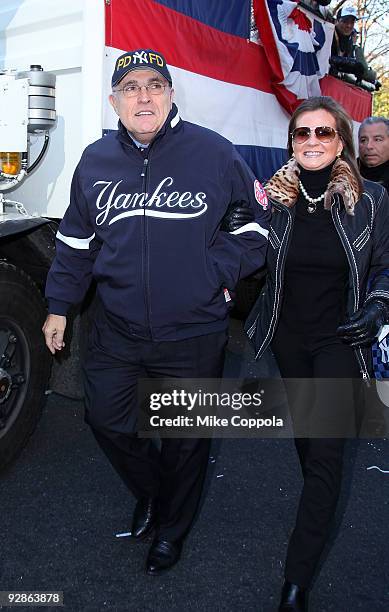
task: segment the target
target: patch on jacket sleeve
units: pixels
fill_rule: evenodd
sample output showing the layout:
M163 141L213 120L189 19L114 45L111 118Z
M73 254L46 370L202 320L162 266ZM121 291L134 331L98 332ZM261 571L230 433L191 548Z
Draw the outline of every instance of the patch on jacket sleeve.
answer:
M255 197L257 201L262 207L265 211L268 207L268 199L265 191L263 187L260 182L256 179L254 182L254 191Z

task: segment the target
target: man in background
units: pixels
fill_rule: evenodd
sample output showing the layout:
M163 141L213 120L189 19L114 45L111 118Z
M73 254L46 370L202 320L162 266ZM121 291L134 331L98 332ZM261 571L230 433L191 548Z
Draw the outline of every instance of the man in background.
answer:
M376 73L368 67L362 48L356 44L355 34L356 32L355 26L356 22L359 18L356 9L350 4L346 4L337 12L335 24L335 28L331 51L331 56L330 60L331 68L330 73L337 77L339 72L349 74L355 75L357 81L365 80L374 84L376 80Z
M360 126L358 135L359 143L359 164L361 175L366 179L374 181L384 185L389 194L389 119L377 116L372 116L364 120Z

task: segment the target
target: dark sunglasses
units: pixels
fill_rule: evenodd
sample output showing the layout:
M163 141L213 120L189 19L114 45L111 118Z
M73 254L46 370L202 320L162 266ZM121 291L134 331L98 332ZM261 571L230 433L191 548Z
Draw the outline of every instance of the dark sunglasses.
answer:
M318 140L323 143L328 143L334 140L338 132L334 128L327 126L318 126L314 128L306 127L298 127L294 129L291 133L292 140L296 144L302 144L307 141L310 137L313 130L317 139Z

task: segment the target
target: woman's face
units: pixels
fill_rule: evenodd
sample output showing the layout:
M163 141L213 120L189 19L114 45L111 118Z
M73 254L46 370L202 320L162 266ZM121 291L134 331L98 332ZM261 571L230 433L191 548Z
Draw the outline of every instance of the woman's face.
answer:
M322 142L315 136L315 128L319 126L326 126L331 127L336 131L336 122L332 114L325 110L320 109L313 111L308 111L303 113L297 118L296 127L311 127L311 133L308 139L303 144L292 143L294 155L297 161L304 169L311 170L319 170L326 167L334 161L336 157L343 149L343 144L337 132L333 141L327 142Z

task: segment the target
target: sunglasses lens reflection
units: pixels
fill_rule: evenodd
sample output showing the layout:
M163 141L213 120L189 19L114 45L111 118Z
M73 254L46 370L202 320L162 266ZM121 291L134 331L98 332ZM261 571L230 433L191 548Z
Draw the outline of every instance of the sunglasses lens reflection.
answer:
M311 132L310 128L304 127L299 127L301 128L296 128L293 133L293 139L296 144L301 144L308 140L310 136Z
M322 142L328 142L333 141L336 135L336 131L333 128L325 126L321 127L316 127L315 130L315 134L318 140Z
M336 135L336 131L332 127L326 126L319 126L314 128L315 135L318 140L323 143L327 143L333 141ZM294 130L292 135L293 141L297 144L302 144L310 138L311 134L311 128L307 127L299 127Z

